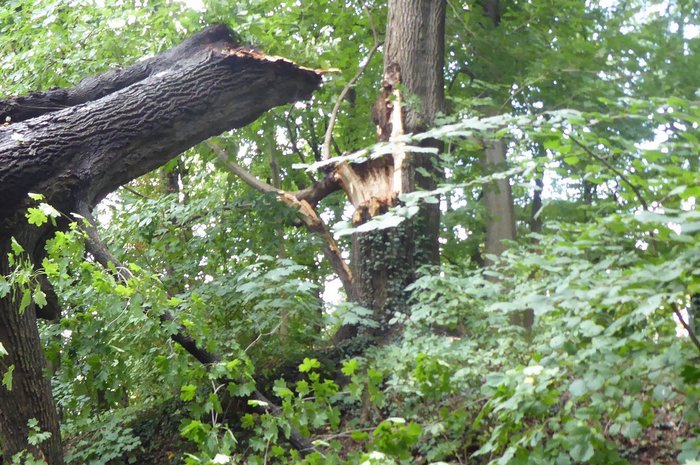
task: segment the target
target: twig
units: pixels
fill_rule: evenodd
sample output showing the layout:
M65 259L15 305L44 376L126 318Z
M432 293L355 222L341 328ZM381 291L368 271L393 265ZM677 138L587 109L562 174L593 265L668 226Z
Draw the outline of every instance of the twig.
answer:
M639 201L645 211L649 211L649 207L640 189L633 183L620 171L609 163L603 158L597 155L587 146L572 136L569 135L570 139L578 146L582 149L589 155L604 165L615 174L632 189Z
M357 82L368 66L374 54L382 44L375 36L375 42L373 46L370 50L366 58L365 62L354 76L343 89L340 94L331 113L322 148L322 159L326 160L330 159L330 155L332 135L341 103L346 97L350 90Z
M137 196L147 200L152 200L152 199L145 195L140 193L132 188L126 185L123 185L122 188L127 191Z
M254 176L242 166L231 160L225 150L216 143L211 141L207 142L207 146L212 149L221 162L231 171L244 181L247 184L257 190L264 193L273 192L280 194L284 192L283 191L275 187L260 180Z
M688 323L684 319L681 312L676 303L672 303L671 306L674 313L684 328L688 333L690 339L698 350L700 352L700 341L695 333Z
M318 146L318 141L316 133L316 127L313 116L310 115L310 111L309 106L306 106L305 110L307 118L303 120L306 124L309 132L310 144L309 144L314 156L314 160L317 162L321 161L321 153Z
M275 333L280 328L281 324L282 323L278 323L277 325L268 332L264 333L262 332L258 333L258 335L255 340L252 341L244 350L246 353L256 344L260 341L262 337L267 336L269 336Z
M379 38L379 34L374 22L371 14L369 10L366 5L363 5L363 9L367 15L370 26L373 36L374 42L375 44L380 42Z
M288 112L286 118L284 119L284 123L287 130L290 143L291 150L300 158L301 163L306 164L307 163L305 155L301 151L301 150L298 146L298 137L295 127L294 129L290 123L290 119L294 108L293 105ZM307 176L311 181L312 183L316 183L317 181L314 175L313 176L309 170L304 170Z

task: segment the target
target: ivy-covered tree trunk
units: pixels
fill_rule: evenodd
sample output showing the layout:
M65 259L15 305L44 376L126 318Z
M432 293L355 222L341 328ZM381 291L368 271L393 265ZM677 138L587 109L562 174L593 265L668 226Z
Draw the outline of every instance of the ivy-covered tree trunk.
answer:
M373 108L373 117L377 126L379 140L388 141L393 136L419 132L431 127L437 113L444 110L444 66L445 0L389 0L388 5L388 17L384 50L384 74L383 89ZM406 310L408 295L405 288L415 280L417 268L424 264L437 263L439 258L439 207L435 204L425 204L414 218L395 228L353 234L351 261L357 302L373 311L375 321L380 326L368 332L374 336L385 336L390 332L388 323L395 313ZM357 226L399 204L399 195L421 189L435 188L435 177L439 175L430 156L404 152L399 146L391 156L351 167L347 165L338 168L340 182L356 210L352 223ZM356 330L344 328L336 339L343 339L354 334ZM416 97L420 103L419 109L403 103ZM432 176L422 176L415 170L422 167Z
M58 89L0 101L0 118L11 123L0 128L0 271L6 278L18 264L7 261L12 236L27 254L21 254L33 266L40 266L45 240L53 231L45 226L41 228L28 225L24 213L30 204L27 193L41 193L48 203L66 214L79 210L79 205L93 206L114 189L159 166L190 147L221 132L248 124L272 107L308 98L321 82L320 74L279 58L269 58L241 47L231 38L231 31L223 26L213 26L202 31L168 52L123 69L85 80L73 89ZM0 441L5 461L27 447L28 420L37 419L40 430L52 433L49 438L30 451L35 457L43 459L50 465L61 465L63 460L58 421L48 379L42 374L45 364L37 329L34 303L20 311L22 289L15 286L11 292L2 294L0 301L0 342L9 354L0 358L1 375L12 369L13 386L0 386Z

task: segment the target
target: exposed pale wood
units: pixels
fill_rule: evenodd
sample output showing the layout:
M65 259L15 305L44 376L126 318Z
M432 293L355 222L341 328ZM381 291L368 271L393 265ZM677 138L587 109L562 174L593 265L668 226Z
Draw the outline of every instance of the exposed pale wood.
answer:
M81 196L93 204L121 185L159 166L171 158L203 140L229 129L244 126L272 107L309 97L322 81L320 75L311 70L303 69L284 59L269 59L261 55L235 49L236 44L222 39L223 33L203 35L216 40L212 42L197 41L198 46L184 47L185 55L178 55L177 65L154 73L100 98L75 106L44 114L33 119L0 127L0 198L5 199L0 206L0 218L5 217L17 209L29 191L45 193L50 202L60 207L70 203L71 198ZM166 63L175 58L166 54ZM153 62L152 69L161 69ZM220 31L222 27L214 27L213 31Z

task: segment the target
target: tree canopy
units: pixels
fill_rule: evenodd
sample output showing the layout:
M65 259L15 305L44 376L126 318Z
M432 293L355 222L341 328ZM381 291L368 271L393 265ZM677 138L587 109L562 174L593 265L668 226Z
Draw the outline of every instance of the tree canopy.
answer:
M46 130L52 115L78 136L105 99L61 100L32 114L31 92L84 95L94 78L140 67L150 76L126 91L162 93L156 80L169 78L148 62L217 24L250 60L275 59L275 79L234 89L217 77L186 91L174 87L161 113L134 106L142 124L106 125L94 134L106 154L115 133L130 147L128 158L102 158L104 179L83 202L54 188L80 168L70 150L84 150L84 145L61 146L45 171L10 170L37 152L32 144L9 136L0 146L0 211L3 261L0 298L17 312L35 312L66 464L176 463L421 464L700 464L700 277L700 5L691 0L547 1L390 0L293 2L277 0L220 1L10 0L0 5L0 108L4 134ZM50 436L29 413L21 441L28 450L9 453L8 438L0 439L7 463L54 463L39 452ZM9 398L17 382L10 345L0 342L0 399ZM186 63L177 60L166 70L186 76L211 57L206 47ZM138 173L127 164L150 157L154 160ZM17 101L28 111L26 118L10 116ZM265 98L247 101L240 96L253 91ZM154 120L171 129L152 131Z

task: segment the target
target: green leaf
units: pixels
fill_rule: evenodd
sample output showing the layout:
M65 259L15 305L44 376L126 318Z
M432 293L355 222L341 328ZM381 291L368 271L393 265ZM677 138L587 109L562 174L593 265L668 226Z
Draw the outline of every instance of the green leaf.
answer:
M665 401L670 397L673 392L669 386L661 384L654 387L653 396L654 400L660 401Z
M9 291L10 293L12 287L10 283L8 282L4 276L0 275L0 298L2 298L9 294Z
M13 390L12 389L13 377L13 372L15 367L14 365L10 365L7 369L7 370L3 376L1 385L2 384L9 391Z
M320 363L317 359L313 358L304 358L303 362L300 364L298 368L300 372L305 373L305 372L309 372L314 369L320 368L321 364Z
M684 364L681 370L681 375L686 383L693 384L697 383L700 379L700 367L692 364Z
M32 294L29 289L24 289L26 290L23 290L22 296L18 310L20 314L23 314L24 312L31 303L32 299Z
M639 437L642 432L642 427L640 423L636 421L632 421L627 423L622 426L621 433L629 439L633 439Z
M575 461L584 463L589 461L593 456L595 451L592 444L589 440L582 436L582 439L574 444L570 450L570 454L571 458Z
M368 439L369 437L369 433L364 431L355 431L351 433L351 438L355 441L364 441Z
M26 216L28 223L33 225L40 226L44 224L49 220L46 214L38 208L32 208L28 208Z
M46 296L39 286L37 286L34 291L33 295L33 299L35 303L39 308L43 308L47 303Z
M247 401L248 405L255 407L267 407L269 404L267 402L259 400L251 399L250 399Z
M344 362L341 371L344 375L348 376L352 376L356 371L359 367L359 362L354 358Z
M689 222L687 223L682 223L681 226L681 233L684 234L688 235L699 232L700 230L700 222Z
M251 381L252 382L240 383L230 383L228 387L229 393L233 396L240 397L244 397L250 395L255 389L255 383Z
M189 384L181 387L181 390L180 399L184 401L190 401L194 399L196 394L197 389L195 385Z
M569 391L573 397L579 397L589 392L583 379L576 379L570 384Z
M22 246L18 243L14 237L11 240L11 247L14 254L18 255L25 251L24 250Z
M47 217L56 218L60 217L60 212L54 208L54 207L49 204L45 203L39 203L39 208Z
M584 337L592 337L596 336L601 333L604 329L602 326L598 325L592 321L586 320L581 323L579 328L581 332Z

